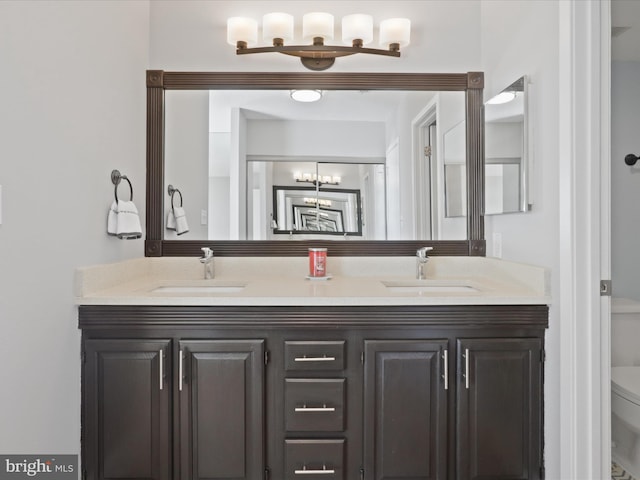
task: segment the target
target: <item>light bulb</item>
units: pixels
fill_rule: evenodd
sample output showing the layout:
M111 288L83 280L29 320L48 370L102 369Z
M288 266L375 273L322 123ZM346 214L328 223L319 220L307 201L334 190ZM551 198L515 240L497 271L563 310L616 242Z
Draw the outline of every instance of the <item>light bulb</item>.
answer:
M495 105L507 103L515 99L516 95L514 91L504 91L493 97L485 103Z
M381 46L388 47L393 44L398 44L399 47L403 47L408 45L410 40L410 20L405 18L393 18L382 21L380 24L380 38L379 42Z
M294 19L292 15L278 12L276 13L270 13L263 16L263 39L267 41L272 41L277 38L281 39L285 42L293 39Z
M257 43L258 33L258 25L256 20L244 17L232 17L227 20L227 42L233 46L237 46L238 42L244 42L248 45L253 45Z
M312 40L316 37L321 37L326 40L326 39L331 40L334 36L334 16L328 13L318 12L314 12L303 15L303 40L307 41Z
M370 15L362 14L353 14L343 17L342 22L342 39L345 44L351 45L354 40L361 40L363 45L370 43L373 39L373 19Z
M306 102L304 103L319 101L322 97L322 92L319 90L307 90L301 89L303 90L292 90L290 93L291 98L296 101L301 102Z

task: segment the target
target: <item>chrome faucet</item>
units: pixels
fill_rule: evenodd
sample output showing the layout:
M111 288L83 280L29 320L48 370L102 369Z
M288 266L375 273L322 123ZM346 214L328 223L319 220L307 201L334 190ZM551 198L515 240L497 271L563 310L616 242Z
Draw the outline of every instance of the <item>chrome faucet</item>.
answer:
M428 251L433 250L433 247L423 247L418 249L416 253L416 277L418 280L422 280L426 279L426 266L429 260L427 253Z
M214 264L214 254L213 250L207 247L200 248L203 252L204 257L199 259L204 266L204 279L212 279L215 277Z

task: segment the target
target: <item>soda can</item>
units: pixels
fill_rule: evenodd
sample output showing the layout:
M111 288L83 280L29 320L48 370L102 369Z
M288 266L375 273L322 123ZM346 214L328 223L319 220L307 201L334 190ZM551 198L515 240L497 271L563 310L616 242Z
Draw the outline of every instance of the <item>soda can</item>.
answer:
M324 277L326 274L327 248L309 248L309 277Z

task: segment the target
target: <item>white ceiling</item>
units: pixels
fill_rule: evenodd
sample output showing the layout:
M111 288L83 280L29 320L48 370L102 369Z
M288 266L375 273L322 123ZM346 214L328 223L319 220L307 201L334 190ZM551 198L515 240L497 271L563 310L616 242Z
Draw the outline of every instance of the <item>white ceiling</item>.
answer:
M252 119L307 120L377 122L384 122L394 115L397 108L402 102L402 98L409 97L411 102L421 105L426 105L433 96L433 92L366 91L324 91L322 100L312 103L302 103L296 102L291 99L288 91L268 91L260 90L250 91L242 90L238 91L227 90L211 92L211 106L213 112L225 112L234 107L242 108L246 117ZM222 118L227 118L228 114L221 114ZM209 119L214 123L215 118Z
M611 4L612 22L612 59L618 61L640 61L640 0L612 0Z

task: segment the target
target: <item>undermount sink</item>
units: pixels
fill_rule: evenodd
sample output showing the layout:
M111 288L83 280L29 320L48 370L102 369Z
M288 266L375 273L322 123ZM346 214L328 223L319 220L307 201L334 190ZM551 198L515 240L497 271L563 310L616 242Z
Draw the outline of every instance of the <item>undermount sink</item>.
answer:
M470 293L480 291L469 283L471 282L457 281L416 280L395 280L393 281L382 281L383 285L390 291L398 293Z
M151 293L164 294L224 294L241 292L247 285L243 283L225 283L227 284L205 285L170 285L157 287L151 291Z

